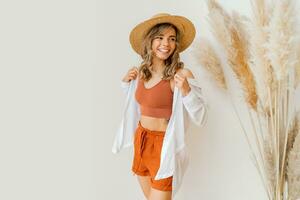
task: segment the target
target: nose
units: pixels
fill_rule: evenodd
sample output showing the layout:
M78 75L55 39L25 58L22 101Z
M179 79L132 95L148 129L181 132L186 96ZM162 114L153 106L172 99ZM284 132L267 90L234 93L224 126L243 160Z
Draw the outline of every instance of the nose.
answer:
M162 41L162 45L165 46L169 46L169 42L168 38L164 38Z

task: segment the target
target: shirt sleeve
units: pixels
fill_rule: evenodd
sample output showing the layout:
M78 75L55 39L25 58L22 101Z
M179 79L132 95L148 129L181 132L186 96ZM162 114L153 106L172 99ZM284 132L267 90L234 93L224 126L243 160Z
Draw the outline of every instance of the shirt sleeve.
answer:
M201 88L193 86L190 86L191 88L190 92L186 95L187 96L182 97L183 104L187 111L189 116L194 123L199 126L203 126L205 124L207 117L207 106L205 100L202 95L201 90Z
M124 94L127 94L129 89L130 82L128 82L120 81L120 84Z

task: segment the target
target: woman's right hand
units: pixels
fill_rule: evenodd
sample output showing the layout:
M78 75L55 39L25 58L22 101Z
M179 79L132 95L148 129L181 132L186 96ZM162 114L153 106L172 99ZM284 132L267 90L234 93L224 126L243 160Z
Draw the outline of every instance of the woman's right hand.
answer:
M136 67L132 67L134 68L129 69L127 73L123 79L121 80L124 82L130 82L132 80L137 78L138 72L138 68Z

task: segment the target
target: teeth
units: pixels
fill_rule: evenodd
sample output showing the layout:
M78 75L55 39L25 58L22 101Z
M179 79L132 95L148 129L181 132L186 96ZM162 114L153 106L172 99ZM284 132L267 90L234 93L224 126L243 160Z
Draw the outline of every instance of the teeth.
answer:
M160 51L165 53L169 52L169 50L163 49L157 49Z

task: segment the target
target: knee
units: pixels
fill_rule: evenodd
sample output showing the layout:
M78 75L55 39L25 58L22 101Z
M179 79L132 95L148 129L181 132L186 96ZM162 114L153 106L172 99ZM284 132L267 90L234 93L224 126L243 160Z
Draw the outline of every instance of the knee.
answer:
M151 191L149 190L150 191L144 192L144 197L145 195L146 200L150 200L150 195Z
M172 200L172 192L170 191L163 191L157 190L152 188L149 193L149 195L147 199L148 200Z

